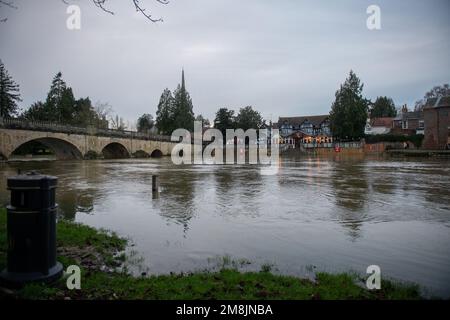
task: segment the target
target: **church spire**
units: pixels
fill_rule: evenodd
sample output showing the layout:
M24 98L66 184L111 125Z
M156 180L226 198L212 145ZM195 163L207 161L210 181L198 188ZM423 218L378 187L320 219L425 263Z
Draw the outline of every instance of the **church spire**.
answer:
M184 70L184 66L182 69L182 82L181 86L182 90L185 90L185 83Z

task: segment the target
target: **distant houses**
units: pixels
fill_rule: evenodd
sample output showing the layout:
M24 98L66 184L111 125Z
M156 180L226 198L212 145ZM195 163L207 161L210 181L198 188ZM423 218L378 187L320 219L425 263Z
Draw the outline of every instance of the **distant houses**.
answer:
M399 113L393 122L393 128L392 133L395 134L409 135L416 134L424 134L425 123L424 122L424 115L423 111L409 111L406 104L404 105Z
M315 115L311 116L287 117L280 117L276 126L279 130L279 133L283 144L288 144L293 147L297 147L301 144L328 144L333 142L333 139L330 127L329 115Z
M409 111L407 105L403 105L400 111L396 117L368 118L364 133L368 136L383 135L390 135L388 141L394 141L396 137L403 136L402 141L409 136L416 138L420 135L424 135L421 149L439 150L446 149L450 149L450 96L429 99L422 110ZM329 115L311 115L313 116L280 117L277 123L274 123L272 127L279 129L280 143L295 148L312 146L315 147L329 147L333 146L333 136L330 127Z
M403 105L400 111L396 117L368 118L365 130L366 135L392 134L397 135L407 135L424 134L424 129L425 125L424 120L424 111L409 111L407 105Z
M424 135L422 149L439 150L446 149L450 149L450 96L441 97L428 99L423 109L424 110L409 111L406 105L404 105L398 115L394 118L380 118L368 119L365 132L367 135L386 134L409 136L414 135ZM391 129L388 128L391 122Z

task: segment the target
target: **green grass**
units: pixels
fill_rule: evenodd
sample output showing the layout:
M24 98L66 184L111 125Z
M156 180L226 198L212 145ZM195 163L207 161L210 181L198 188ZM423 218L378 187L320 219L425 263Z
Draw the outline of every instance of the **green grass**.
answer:
M369 291L356 284L357 278L348 274L337 274L317 273L315 281L288 276L275 275L267 272L251 272L243 273L233 269L223 269L218 272L206 272L183 275L167 275L135 278L129 275L117 273L110 274L99 272L94 272L83 278L81 291L70 291L65 289L62 281L56 287L47 287L43 285L29 285L21 291L21 297L32 299L54 299L70 297L72 299L161 299L167 300L176 299L214 299L225 300L230 299L245 300L266 299L277 300L281 299L304 300L315 299L319 300L366 299L421 299L418 288L393 283L387 280L382 283L382 290L374 291Z
M59 260L64 263L74 263L78 261L88 260L90 254L94 254L98 259L94 259L99 263L101 262L108 266L112 266L116 265L118 261L122 260L123 256L115 254L126 249L127 240L119 237L114 233L104 230L100 230L81 224L60 220L57 225L57 241L58 251L65 251L65 254L59 255ZM7 237L6 228L6 208L0 208L0 268L3 269L6 264Z
M124 258L124 254L117 255L118 252L124 251L127 245L127 240L119 237L114 232L110 232L102 229L100 230L81 224L60 220L57 225L57 244L60 255L60 262L66 265L75 263L79 265L83 266L83 262L91 264L94 269L102 265L109 267L116 267L122 264Z
M368 291L361 284L361 280L356 274L339 274L317 273L314 281L290 276L275 275L271 271L271 265L263 266L260 272L240 272L235 268L226 267L233 264L230 257L224 257L224 267L218 272L207 271L189 274L177 274L143 277L133 277L125 271L113 268L120 266L126 258L121 252L126 248L127 240L119 238L116 234L82 225L64 221L58 221L58 258L66 267L74 263L79 264L82 270L81 290L67 290L64 278L51 285L30 284L12 294L17 298L30 299L196 299L293 299L297 300L310 299L421 299L419 287L382 280L382 290ZM4 267L6 259L6 214L4 209L0 209L0 266ZM109 272L100 271L101 266L112 267Z

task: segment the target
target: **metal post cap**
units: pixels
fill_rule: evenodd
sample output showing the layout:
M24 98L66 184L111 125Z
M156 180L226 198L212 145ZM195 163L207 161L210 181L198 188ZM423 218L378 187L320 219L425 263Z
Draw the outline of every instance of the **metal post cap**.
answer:
M32 189L36 189L47 190L56 188L57 184L57 177L45 175L43 175L35 171L31 171L26 173L10 177L7 180L7 189L9 190Z

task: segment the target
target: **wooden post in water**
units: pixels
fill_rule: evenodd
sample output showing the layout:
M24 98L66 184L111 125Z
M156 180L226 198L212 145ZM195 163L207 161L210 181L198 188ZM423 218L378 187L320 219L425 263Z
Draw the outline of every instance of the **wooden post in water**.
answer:
M159 176L157 175L153 175L152 178L152 190L153 198L158 198L159 196Z

